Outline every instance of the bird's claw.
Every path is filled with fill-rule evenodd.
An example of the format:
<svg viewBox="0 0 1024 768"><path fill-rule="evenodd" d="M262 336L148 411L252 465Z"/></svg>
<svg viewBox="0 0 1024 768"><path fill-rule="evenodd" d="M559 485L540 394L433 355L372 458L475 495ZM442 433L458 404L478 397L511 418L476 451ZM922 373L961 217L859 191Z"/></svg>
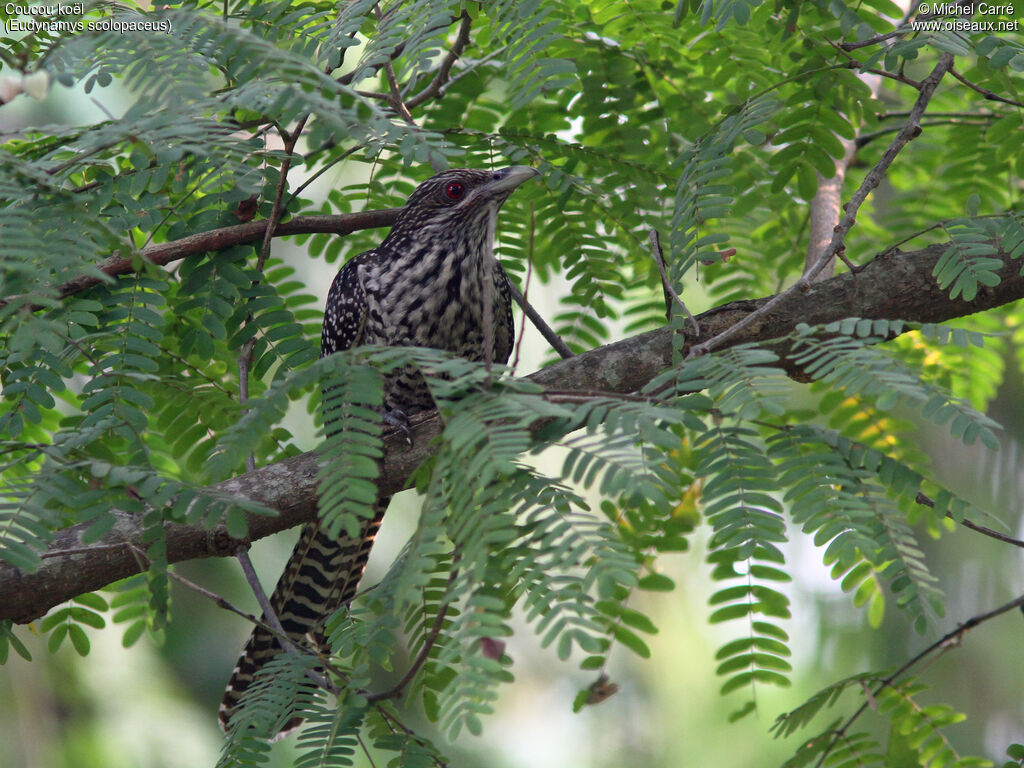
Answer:
<svg viewBox="0 0 1024 768"><path fill-rule="evenodd" d="M403 410L391 408L384 411L383 416L383 422L388 426L397 428L401 432L409 446L413 445L412 433L409 428L409 419L407 414Z"/></svg>

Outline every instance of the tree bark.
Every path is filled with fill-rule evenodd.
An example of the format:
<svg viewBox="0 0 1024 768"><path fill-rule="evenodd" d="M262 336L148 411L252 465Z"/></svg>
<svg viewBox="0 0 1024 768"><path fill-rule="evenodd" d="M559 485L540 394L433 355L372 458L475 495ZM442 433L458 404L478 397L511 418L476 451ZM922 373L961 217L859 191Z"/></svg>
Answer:
<svg viewBox="0 0 1024 768"><path fill-rule="evenodd" d="M1019 264L1000 251L1004 263L999 286L981 288L972 302L951 298L937 286L931 272L946 246L939 244L911 253L894 252L878 256L857 274L845 273L813 285L805 292L783 303L730 341L727 346L774 341L770 347L780 355L780 366L792 377L806 381L806 376L788 360L785 337L800 323L816 325L852 317L871 319L901 319L914 322L941 322L1006 304L1024 297L1024 281ZM140 520L128 514L116 511L117 523L99 542L83 546L81 538L88 525L79 525L57 531L38 571L31 573L0 564L0 618L25 623L43 615L56 604L144 570ZM664 328L616 342L546 368L528 377L546 388L561 391L629 393L639 389L672 364L671 332ZM277 516L249 516L249 542L315 518L317 505L317 457L311 452L257 469L214 486L213 492L262 504L279 512ZM423 414L412 421L413 444L410 448L402 435L387 435L379 491L386 496L404 489L411 472L430 454L430 442L442 429L436 413ZM166 526L169 562L232 554L241 541L232 539L223 524L208 530L201 527L170 523ZM733 302L699 315L700 339L687 338L687 346L709 339L747 316L773 297Z"/></svg>

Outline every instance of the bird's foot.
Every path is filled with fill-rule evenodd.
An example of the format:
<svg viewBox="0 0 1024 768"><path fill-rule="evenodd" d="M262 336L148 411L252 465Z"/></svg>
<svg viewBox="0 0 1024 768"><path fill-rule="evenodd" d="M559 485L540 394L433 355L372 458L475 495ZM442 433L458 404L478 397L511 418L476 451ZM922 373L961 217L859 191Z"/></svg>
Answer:
<svg viewBox="0 0 1024 768"><path fill-rule="evenodd" d="M412 434L409 428L409 419L407 414L403 410L392 408L384 410L383 417L383 421L385 425L397 428L403 435L409 446L413 446Z"/></svg>

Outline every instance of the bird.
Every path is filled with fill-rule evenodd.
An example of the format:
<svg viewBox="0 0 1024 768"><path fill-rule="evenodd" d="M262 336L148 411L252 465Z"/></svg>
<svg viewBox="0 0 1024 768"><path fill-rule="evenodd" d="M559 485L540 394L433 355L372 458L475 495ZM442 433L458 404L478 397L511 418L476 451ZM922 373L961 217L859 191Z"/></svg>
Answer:
<svg viewBox="0 0 1024 768"><path fill-rule="evenodd" d="M498 170L450 169L433 175L414 189L382 244L348 260L334 278L325 307L321 340L321 357L363 345L435 347L472 361L506 364L515 342L509 278L493 255L493 216L518 186L540 173L530 166L512 166ZM372 518L364 522L358 537L332 536L317 522L306 523L269 602L287 636L298 645L312 640L321 652L329 653L322 627L327 618L353 599L390 497L377 500ZM242 696L262 666L283 651L277 636L259 625L252 632L235 667L219 707L218 720L226 733ZM383 420L405 430L408 417L435 407L425 381L415 370L404 369L385 377ZM282 726L279 737L302 724L298 715ZM493 314L488 326L483 317L488 304ZM491 350L487 355L485 336L490 336Z"/></svg>

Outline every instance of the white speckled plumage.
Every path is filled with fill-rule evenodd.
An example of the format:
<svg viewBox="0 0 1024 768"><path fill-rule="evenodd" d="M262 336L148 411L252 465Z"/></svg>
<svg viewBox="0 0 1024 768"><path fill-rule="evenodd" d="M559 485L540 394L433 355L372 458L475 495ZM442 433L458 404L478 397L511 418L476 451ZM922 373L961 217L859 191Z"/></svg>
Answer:
<svg viewBox="0 0 1024 768"><path fill-rule="evenodd" d="M351 258L334 278L325 310L320 354L324 356L359 345L420 346L442 349L474 361L484 360L484 307L489 305L493 311L491 361L504 364L511 353L514 335L509 280L491 252L489 219L518 185L537 174L533 168L516 166L498 171L455 169L436 174L415 189L386 239L378 247ZM308 637L322 647L322 621L353 598L389 498L379 500L375 519L369 520L357 539L332 539L315 523L307 524L270 600L287 634L300 644ZM250 685L259 667L282 650L271 633L256 627L238 661L220 706L220 723L225 730L241 696ZM385 409L409 415L434 407L426 386L418 372L407 370L390 376L385 386ZM302 723L297 716L284 726L283 733Z"/></svg>

